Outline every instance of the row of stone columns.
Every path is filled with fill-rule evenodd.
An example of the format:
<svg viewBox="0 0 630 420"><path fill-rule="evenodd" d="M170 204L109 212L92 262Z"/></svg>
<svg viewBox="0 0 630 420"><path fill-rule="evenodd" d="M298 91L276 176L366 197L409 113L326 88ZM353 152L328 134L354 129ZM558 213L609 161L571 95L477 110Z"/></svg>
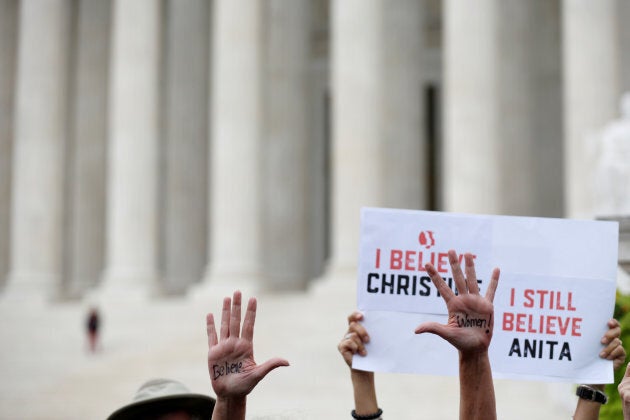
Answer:
<svg viewBox="0 0 630 420"><path fill-rule="evenodd" d="M12 171L12 193L4 192L12 206L11 232L1 236L13 241L0 251L12 260L1 267L9 272L7 295L29 294L79 296L100 282L100 292L117 296L153 293L180 293L205 275L207 285L249 283L269 289L304 288L313 274L322 271L324 243L318 216L324 206L323 188L312 183L316 169L312 155L324 155L324 136L311 136L314 89L310 45L311 14L309 1L260 3L224 1L209 2L201 0L160 2L156 0L99 2L84 0L75 3L59 0L42 9L27 1L2 4L8 17L20 18L20 34L3 36L3 52L19 42L17 70L19 78L14 96L10 77L3 77L2 97L8 103L15 97L16 133L12 142L10 133L3 134L3 151L14 158L2 161L1 170ZM13 66L5 54L2 65Z"/></svg>
<svg viewBox="0 0 630 420"><path fill-rule="evenodd" d="M444 4L444 50L445 120L444 189L446 210L487 213L594 218L593 171L597 138L605 124L617 116L617 104L624 87L630 86L630 53L621 46L630 44L630 31L624 29L630 9L625 3L612 0L593 2L587 0L537 1L528 2L485 0L471 4L454 0L446 0Z"/></svg>
<svg viewBox="0 0 630 420"><path fill-rule="evenodd" d="M11 175L0 179L0 192L11 204L10 223L6 207L0 207L0 238L12 238L0 244L0 269L10 271L7 288L10 293L33 291L79 295L99 282L104 293L182 292L203 277L202 290L222 284L281 289L304 288L310 278L321 273L328 256L331 273L346 272L356 266L360 206L426 208L428 159L441 160L444 210L489 213L553 216L583 214L589 203L579 188L588 165L584 135L613 116L620 81L618 38L619 5L613 0L514 1L480 0L473 5L456 0L443 1L444 138L441 154L427 156L424 92L428 78L425 15L430 2L370 0L330 1L330 102L330 145L325 138L325 67L314 62L313 35L324 2L295 1L197 0L80 1L52 0L44 4L3 0L0 65L16 69L14 90L11 72L2 72L0 91L3 107L14 99L12 124L2 124L0 150L14 157L0 160L0 170ZM327 230L330 229L331 255L327 256ZM19 17L19 25L10 25L11 17Z"/></svg>

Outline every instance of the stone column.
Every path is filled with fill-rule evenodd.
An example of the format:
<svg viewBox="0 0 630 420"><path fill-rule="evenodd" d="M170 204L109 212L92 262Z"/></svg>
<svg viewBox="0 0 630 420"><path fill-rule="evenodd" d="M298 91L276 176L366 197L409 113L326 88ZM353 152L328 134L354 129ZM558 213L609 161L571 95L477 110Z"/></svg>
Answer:
<svg viewBox="0 0 630 420"><path fill-rule="evenodd" d="M497 13L495 0L482 0L475 3L447 0L444 4L444 148L443 154L444 210L485 213L498 211L499 207L500 184L496 169L499 155L497 147L498 117L498 87L497 82L499 62L497 55Z"/></svg>
<svg viewBox="0 0 630 420"><path fill-rule="evenodd" d="M621 85L620 90L623 92L630 92L630 27L627 23L630 19L630 2L626 1L619 1L618 4L617 22L619 33L619 53L621 57Z"/></svg>
<svg viewBox="0 0 630 420"><path fill-rule="evenodd" d="M311 34L309 44L309 74L310 91L309 98L310 132L309 159L312 172L308 179L309 201L309 233L312 245L307 262L309 266L308 273L308 279L318 279L325 271L330 246L329 242L330 226L330 206L331 198L329 193L331 189L330 156L329 150L331 142L330 135L330 22L330 2L326 0L320 0L309 3L310 23Z"/></svg>
<svg viewBox="0 0 630 420"><path fill-rule="evenodd" d="M312 210L318 204L312 198L309 180L315 175L310 146L312 142L309 73L310 33L310 2L306 0L270 0L268 17L265 77L265 148L263 225L264 225L263 241L265 245L262 249L266 287L277 290L304 289L307 284L309 269L309 258L313 257L315 245L310 231Z"/></svg>
<svg viewBox="0 0 630 420"><path fill-rule="evenodd" d="M599 132L606 123L616 117L620 93L620 87L617 15L617 0L603 0L595 2L584 0L563 0L563 40L565 133L564 154L565 169L564 173L566 197L565 214L570 217L585 218L592 218L594 210L593 191L592 187L595 145L598 140Z"/></svg>
<svg viewBox="0 0 630 420"><path fill-rule="evenodd" d="M537 0L531 4L533 12L533 24L536 30L530 30L529 44L533 50L529 67L533 76L531 89L532 101L528 111L532 113L533 134L530 139L532 152L529 156L533 158L531 167L526 169L526 173L531 175L531 183L535 185L532 203L525 207L530 215L546 217L562 217L564 207L563 156L563 128L562 77L561 16L560 0Z"/></svg>
<svg viewBox="0 0 630 420"><path fill-rule="evenodd" d="M349 272L356 266L358 251L360 207L365 206L383 206L409 208L422 208L424 204L423 179L424 164L420 163L423 155L421 64L422 29L422 3L415 1L350 0L332 2L332 73L333 123L332 170L333 174L332 247L332 271Z"/></svg>
<svg viewBox="0 0 630 420"><path fill-rule="evenodd" d="M535 0L524 2L513 0L497 2L498 24L497 38L498 94L496 144L499 162L496 166L496 177L499 183L499 201L496 213L530 216L562 216L563 191L562 178L562 156L560 28L559 1ZM485 200L484 190L476 190L481 200Z"/></svg>
<svg viewBox="0 0 630 420"><path fill-rule="evenodd" d="M204 0L169 0L167 4L166 53L166 85L164 131L164 173L162 214L164 230L161 247L164 280L162 285L165 293L181 293L190 285L201 280L205 266L207 254L207 167L209 56L209 3Z"/></svg>
<svg viewBox="0 0 630 420"><path fill-rule="evenodd" d="M69 191L68 204L66 215L68 229L65 276L65 293L72 297L80 296L88 289L95 286L100 278L104 267L105 242L107 134L107 90L108 82L110 21L111 2L98 0L81 0L78 4L78 25L76 39L77 46L75 60L73 107L74 111L70 129L71 153L68 153L69 163L67 170Z"/></svg>
<svg viewBox="0 0 630 420"><path fill-rule="evenodd" d="M0 291L4 285L9 269L10 243L10 222L12 153L13 139L14 92L17 40L18 0L0 0L0 7Z"/></svg>
<svg viewBox="0 0 630 420"><path fill-rule="evenodd" d="M52 0L44 3L29 1L20 2L19 42L15 114L15 139L13 161L12 198L11 263L8 285L8 293L14 296L49 296L58 290L62 266L62 246L64 149L67 132L67 80L69 56L70 2L66 0Z"/></svg>
<svg viewBox="0 0 630 420"><path fill-rule="evenodd" d="M213 14L213 55L210 172L210 248L209 265L202 289L222 284L232 287L253 287L258 283L261 275L261 151L260 144L262 129L262 47L263 43L262 20L263 2L242 0L215 0Z"/></svg>
<svg viewBox="0 0 630 420"><path fill-rule="evenodd" d="M104 275L104 286L106 291L127 296L144 296L155 288L158 277L158 201L159 101L160 29L161 19L160 0L115 0L113 4L110 79L107 203L106 268Z"/></svg>
<svg viewBox="0 0 630 420"><path fill-rule="evenodd" d="M560 216L562 201L562 185L557 181L560 177L561 146L560 103L559 19L557 2L534 0L529 2L486 0L473 4L451 0L445 3L445 148L443 165L445 184L445 209L450 211L537 216ZM541 29L532 31L538 25Z"/></svg>

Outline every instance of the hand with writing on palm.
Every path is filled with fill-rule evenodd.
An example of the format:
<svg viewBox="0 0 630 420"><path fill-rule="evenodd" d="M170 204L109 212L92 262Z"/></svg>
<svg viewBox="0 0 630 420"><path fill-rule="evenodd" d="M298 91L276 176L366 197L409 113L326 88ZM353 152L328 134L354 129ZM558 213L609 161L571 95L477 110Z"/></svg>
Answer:
<svg viewBox="0 0 630 420"><path fill-rule="evenodd" d="M256 298L250 298L241 330L241 292L235 291L232 300L228 297L224 298L222 312L220 332L220 339L217 338L213 314L207 314L206 321L209 351L208 352L208 367L213 389L218 398L237 398L246 396L271 370L281 366L289 366L288 361L280 358L273 358L262 364L257 365L254 359L253 350L253 336L257 305Z"/></svg>
<svg viewBox="0 0 630 420"><path fill-rule="evenodd" d="M461 269L458 257L455 251L450 250L448 254L452 273L457 288L458 296L452 291L431 264L426 264L426 269L436 287L446 303L448 312L448 320L446 325L435 322L426 322L418 326L415 330L416 334L427 333L433 333L448 341L461 352L479 352L486 351L489 347L493 332L494 310L493 301L499 278L499 269L494 268L485 297L480 296L474 265L474 260L472 255L468 253L464 255L465 265L465 276Z"/></svg>

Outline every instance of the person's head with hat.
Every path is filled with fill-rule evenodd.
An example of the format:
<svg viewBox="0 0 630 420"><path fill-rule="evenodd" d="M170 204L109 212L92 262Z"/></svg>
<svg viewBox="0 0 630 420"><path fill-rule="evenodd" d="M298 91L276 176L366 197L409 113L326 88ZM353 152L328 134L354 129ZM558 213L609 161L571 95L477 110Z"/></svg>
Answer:
<svg viewBox="0 0 630 420"><path fill-rule="evenodd" d="M211 418L215 403L215 398L201 394L191 393L187 387L180 382L169 379L152 379L143 384L135 394L131 403L117 410L109 416L107 420L206 420Z"/></svg>

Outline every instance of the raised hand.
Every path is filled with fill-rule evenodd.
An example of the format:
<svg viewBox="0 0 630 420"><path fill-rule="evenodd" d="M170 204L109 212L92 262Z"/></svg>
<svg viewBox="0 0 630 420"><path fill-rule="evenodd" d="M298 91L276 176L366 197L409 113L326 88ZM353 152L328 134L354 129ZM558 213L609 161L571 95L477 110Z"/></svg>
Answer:
<svg viewBox="0 0 630 420"><path fill-rule="evenodd" d="M464 255L465 265L465 276L462 271L456 251L450 250L448 254L453 277L458 291L458 296L450 289L431 264L426 264L426 269L436 287L446 303L448 311L448 321L446 325L435 322L427 322L420 325L415 330L416 334L427 333L433 333L446 340L462 352L472 352L487 351L492 337L494 321L493 316L494 312L493 301L499 278L499 269L494 268L485 296L480 296L475 270L473 256L468 253Z"/></svg>
<svg viewBox="0 0 630 420"><path fill-rule="evenodd" d="M365 345L369 340L369 336L365 328L359 323L363 318L363 314L357 311L356 311L348 316L348 329L338 346L338 350L346 363L351 369L352 365L352 358L354 354L359 354L364 357L367 353Z"/></svg>
<svg viewBox="0 0 630 420"><path fill-rule="evenodd" d="M626 359L626 352L622 345L622 342L620 338L621 328L619 321L613 318L608 321L608 328L609 328L600 341L605 347L600 353L600 357L608 360L612 360L614 369L615 370L622 366Z"/></svg>
<svg viewBox="0 0 630 420"><path fill-rule="evenodd" d="M217 339L217 334L213 314L208 314L206 320L208 343L208 367L212 385L218 399L225 398L237 398L244 397L272 370L281 366L289 366L288 360L278 358L273 358L262 364L257 365L254 359L253 348L253 336L257 305L256 298L250 298L241 330L241 292L235 291L233 297L233 301L228 297L224 298L223 303L220 332L220 339Z"/></svg>
<svg viewBox="0 0 630 420"><path fill-rule="evenodd" d="M351 379L353 387L355 406L354 414L371 418L379 411L377 400L374 378L374 373L369 371L363 371L352 368L352 359L355 354L363 356L367 355L365 344L369 342L369 336L364 326L359 322L363 320L363 314L355 310L348 318L348 330L338 345L338 350L342 356L346 364L350 367Z"/></svg>

